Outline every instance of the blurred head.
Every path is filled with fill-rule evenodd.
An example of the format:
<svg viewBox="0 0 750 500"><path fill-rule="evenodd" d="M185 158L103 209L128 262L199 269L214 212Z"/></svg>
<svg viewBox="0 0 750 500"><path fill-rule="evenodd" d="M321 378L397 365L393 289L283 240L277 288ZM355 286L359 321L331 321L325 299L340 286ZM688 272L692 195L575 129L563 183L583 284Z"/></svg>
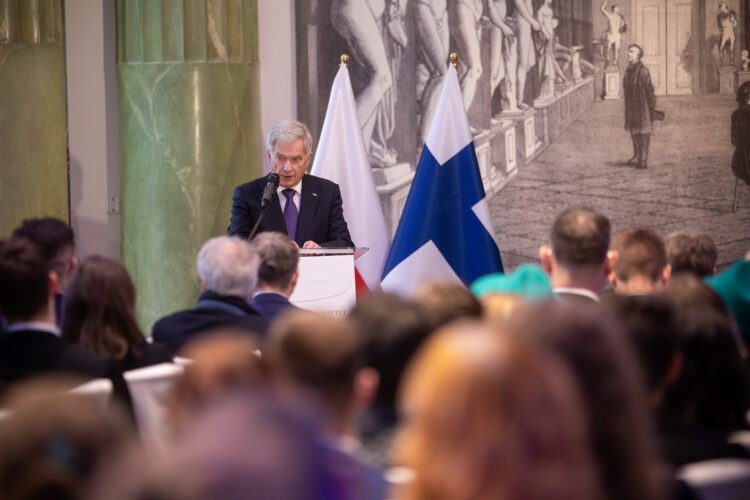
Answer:
<svg viewBox="0 0 750 500"><path fill-rule="evenodd" d="M460 319L474 318L479 319L482 314L482 308L480 303L464 285L452 282L432 282L421 285L417 290L413 297L431 317L435 327Z"/></svg>
<svg viewBox="0 0 750 500"><path fill-rule="evenodd" d="M228 392L239 392L251 390L264 386L266 378L265 368L259 354L259 340L253 338L243 331L236 331L228 328L214 331L209 334L196 337L188 343L180 350L179 355L193 361L185 367L183 375L176 382L169 405L169 418L174 427L183 428L185 422L197 412Z"/></svg>
<svg viewBox="0 0 750 500"><path fill-rule="evenodd" d="M606 217L587 208L575 207L563 211L556 219L552 227L550 235L551 247L545 245L540 248L540 258L545 271L550 275L553 287L575 286L590 289L598 293L606 282L606 275L609 271L608 253L610 237L610 223Z"/></svg>
<svg viewBox="0 0 750 500"><path fill-rule="evenodd" d="M284 316L272 324L264 352L276 378L283 385L310 394L321 403L331 417L334 430L339 433L346 432L355 400L356 378L360 369L364 368L364 360L361 340L356 334L350 320L330 317L307 311L295 311Z"/></svg>
<svg viewBox="0 0 750 500"><path fill-rule="evenodd" d="M266 145L272 165L272 171L278 173L280 177L280 186L284 188L291 188L301 181L312 158L312 136L305 124L291 119L283 119L274 125L267 137Z"/></svg>
<svg viewBox="0 0 750 500"><path fill-rule="evenodd" d="M256 289L258 277L259 257L249 243L239 238L226 236L220 236L208 240L201 249L197 257L197 271L204 289L209 290L225 296L236 296L247 300L251 298Z"/></svg>
<svg viewBox="0 0 750 500"><path fill-rule="evenodd" d="M613 271L610 275L610 280L618 293L650 293L661 289L668 283L671 271L667 261L665 246L660 236L654 230L639 227L628 229L617 234L612 242L612 249L616 254L616 261Z"/></svg>
<svg viewBox="0 0 750 500"><path fill-rule="evenodd" d="M661 478L657 476L657 458L642 374L636 357L624 333L597 308L580 306L573 308L562 303L549 301L532 307L515 316L508 326L510 332L540 343L561 356L573 373L580 389L586 409L586 416L605 493L612 500L661 498Z"/></svg>
<svg viewBox="0 0 750 500"><path fill-rule="evenodd" d="M527 303L520 295L508 293L499 293L492 292L483 295L480 299L484 313L483 317L490 320L494 320L503 321L509 319L516 312L524 307Z"/></svg>
<svg viewBox="0 0 750 500"><path fill-rule="evenodd" d="M745 426L745 416L748 406L747 375L729 323L726 319L712 310L698 307L681 311L681 349L684 362L680 377L666 392L662 409L665 413L687 425L727 432L739 429Z"/></svg>
<svg viewBox="0 0 750 500"><path fill-rule="evenodd" d="M57 274L61 291L67 286L67 282L76 264L74 235L72 229L61 220L50 217L45 218L29 219L24 220L20 226L14 230L12 236L26 238L30 240L40 248L51 270Z"/></svg>
<svg viewBox="0 0 750 500"><path fill-rule="evenodd" d="M643 56L643 49L639 45L635 44L631 44L628 48L628 61L632 63L632 62L636 62L640 61Z"/></svg>
<svg viewBox="0 0 750 500"><path fill-rule="evenodd" d="M610 310L632 342L646 378L647 388L652 407L657 408L661 403L663 394L667 387L676 381L682 368L682 358L680 352L680 335L676 309L670 300L662 295L652 294L648 295L613 295L608 303Z"/></svg>
<svg viewBox="0 0 750 500"><path fill-rule="evenodd" d="M364 338L366 365L376 370L379 377L379 382L375 405L382 408L394 410L397 390L404 372L414 353L432 330L431 319L416 302L402 298L394 294L382 292L372 292L357 302L350 314L350 319L355 323L356 331Z"/></svg>
<svg viewBox="0 0 750 500"><path fill-rule="evenodd" d="M692 272L701 277L715 275L718 252L715 244L710 236L705 233L680 231L669 234L664 240L666 252L672 275L685 271Z"/></svg>
<svg viewBox="0 0 750 500"><path fill-rule="evenodd" d="M71 387L79 382L57 375L53 378L40 378L20 384L3 404L3 408L10 410L12 415L4 419L0 428L0 498L11 500L53 498L58 499L80 499L106 458L114 454L131 436L131 430L122 414L111 407L106 410L97 402L85 396L64 394Z"/></svg>
<svg viewBox="0 0 750 500"><path fill-rule="evenodd" d="M258 289L268 289L285 293L288 297L293 291L296 284L298 274L299 252L298 247L285 234L278 232L263 232L256 235L250 244L259 257L260 262L258 272Z"/></svg>
<svg viewBox="0 0 750 500"><path fill-rule="evenodd" d="M435 499L520 498L529 499L562 498L598 498L595 468L591 459L579 398L572 378L563 365L550 354L533 350L516 339L478 323L455 323L437 332L416 358L405 382L402 397L404 424L396 439L394 450L396 464L413 469L416 477L395 495L402 499Z"/></svg>
<svg viewBox="0 0 750 500"><path fill-rule="evenodd" d="M99 255L86 257L76 268L66 291L65 319L63 327L63 337L70 342L79 343L91 351L120 361L130 352L137 352L139 344L145 339L138 325L135 313L135 289L131 279L123 264L115 259Z"/></svg>
<svg viewBox="0 0 750 500"><path fill-rule="evenodd" d="M26 238L16 237L0 242L0 305L0 311L9 323L25 321L50 312L52 296L58 289L57 275L49 270L47 262L39 247Z"/></svg>

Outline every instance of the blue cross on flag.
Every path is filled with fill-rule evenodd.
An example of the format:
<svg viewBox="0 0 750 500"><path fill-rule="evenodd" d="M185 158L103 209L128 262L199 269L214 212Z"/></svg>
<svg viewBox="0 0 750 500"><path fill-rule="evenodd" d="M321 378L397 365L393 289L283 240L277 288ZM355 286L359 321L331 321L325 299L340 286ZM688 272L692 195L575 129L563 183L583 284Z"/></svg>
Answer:
<svg viewBox="0 0 750 500"><path fill-rule="evenodd" d="M393 242L384 267L382 285L384 290L410 296L423 282L442 280L454 281L468 285L482 275L504 271L501 258L492 227L489 210L455 68L451 65L446 76L437 108Z"/></svg>

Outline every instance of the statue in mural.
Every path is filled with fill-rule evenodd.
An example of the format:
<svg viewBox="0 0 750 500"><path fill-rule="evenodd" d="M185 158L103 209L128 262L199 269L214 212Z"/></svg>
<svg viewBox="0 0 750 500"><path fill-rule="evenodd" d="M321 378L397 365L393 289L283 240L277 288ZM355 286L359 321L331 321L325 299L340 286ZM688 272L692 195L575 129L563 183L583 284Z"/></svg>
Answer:
<svg viewBox="0 0 750 500"><path fill-rule="evenodd" d="M449 34L447 5L446 0L416 0L415 12L416 16L417 46L418 68L417 66L419 96L421 111L419 129L419 137L420 145L424 143L428 134L431 120L438 101L444 76L447 71L449 47Z"/></svg>
<svg viewBox="0 0 750 500"><path fill-rule="evenodd" d="M515 17L516 35L518 46L517 87L517 97L518 107L523 110L528 109L529 106L523 102L525 92L527 73L530 68L536 63L535 54L535 50L532 35L532 31L542 31L542 25L534 18L532 0L513 0L515 3Z"/></svg>
<svg viewBox="0 0 750 500"><path fill-rule="evenodd" d="M750 69L750 53L746 50L742 50L740 55L742 67L743 72L744 71L749 71Z"/></svg>
<svg viewBox="0 0 750 500"><path fill-rule="evenodd" d="M484 0L448 0L449 23L450 33L454 40L459 57L458 66L458 73L465 109L468 111L473 101L476 91L477 85L482 73L481 53L480 48L483 7Z"/></svg>
<svg viewBox="0 0 750 500"><path fill-rule="evenodd" d="M491 71L490 88L490 95L493 95L497 88L502 84L502 109L505 113L518 111L516 91L516 79L518 55L518 49L515 31L515 18L507 16L507 5L505 0L489 0L487 6L488 14L491 25L490 44Z"/></svg>
<svg viewBox="0 0 750 500"><path fill-rule="evenodd" d="M721 36L719 50L720 64L726 64L726 58L725 52L729 51L729 64L734 64L734 48L736 37L735 32L738 22L736 12L729 9L726 2L719 2L719 13L717 17L718 26L721 31Z"/></svg>
<svg viewBox="0 0 750 500"><path fill-rule="evenodd" d="M363 129L363 137L368 148L371 164L378 167L391 166L397 164L397 152L387 144L393 134L395 122L396 89L393 76L400 66L401 51L405 49L408 41L403 23L406 0L331 0L331 20L334 27L347 43L356 63L362 65L369 78L356 97L359 118Z"/></svg>
<svg viewBox="0 0 750 500"><path fill-rule="evenodd" d="M536 19L542 27L541 31L536 34L538 43L535 44L539 55L539 61L537 66L541 84L541 88L538 97L541 100L548 100L554 97L555 93L555 79L557 74L562 72L557 65L555 58L555 36L554 31L555 27L554 18L554 13L551 5L553 0L544 0L544 2L539 8L536 13Z"/></svg>
<svg viewBox="0 0 750 500"><path fill-rule="evenodd" d="M604 0L600 8L600 10L607 19L608 27L603 33L602 40L606 58L607 66L618 66L620 50L621 50L622 34L627 31L627 24L617 5L611 6L611 11L607 11L606 6L608 0Z"/></svg>

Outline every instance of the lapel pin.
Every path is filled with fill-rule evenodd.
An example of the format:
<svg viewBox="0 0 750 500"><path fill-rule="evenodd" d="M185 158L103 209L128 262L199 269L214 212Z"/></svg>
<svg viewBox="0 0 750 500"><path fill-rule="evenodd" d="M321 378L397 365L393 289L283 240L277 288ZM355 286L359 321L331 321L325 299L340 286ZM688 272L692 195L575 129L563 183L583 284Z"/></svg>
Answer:
<svg viewBox="0 0 750 500"><path fill-rule="evenodd" d="M312 196L316 197L319 195L316 193L312 193Z"/></svg>

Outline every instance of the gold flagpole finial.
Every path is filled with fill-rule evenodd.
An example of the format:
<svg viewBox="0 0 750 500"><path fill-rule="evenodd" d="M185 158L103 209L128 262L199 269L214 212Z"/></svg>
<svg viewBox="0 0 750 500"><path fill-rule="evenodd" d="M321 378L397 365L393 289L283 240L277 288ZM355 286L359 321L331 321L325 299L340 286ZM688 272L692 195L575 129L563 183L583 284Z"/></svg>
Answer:
<svg viewBox="0 0 750 500"><path fill-rule="evenodd" d="M458 57L458 53L456 52L452 52L449 57L450 57L451 64L457 69Z"/></svg>
<svg viewBox="0 0 750 500"><path fill-rule="evenodd" d="M349 63L350 58L349 55L345 54L342 54L340 58L341 63L343 63L347 68Z"/></svg>

